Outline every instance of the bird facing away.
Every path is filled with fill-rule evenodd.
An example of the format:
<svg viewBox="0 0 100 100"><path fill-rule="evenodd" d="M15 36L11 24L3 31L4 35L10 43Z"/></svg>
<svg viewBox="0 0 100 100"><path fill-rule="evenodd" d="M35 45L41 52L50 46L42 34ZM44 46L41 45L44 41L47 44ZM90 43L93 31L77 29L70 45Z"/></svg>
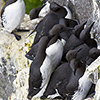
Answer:
<svg viewBox="0 0 100 100"><path fill-rule="evenodd" d="M94 23L95 22L91 23L91 25L85 28L81 33L79 38L83 41L84 41L85 43L86 39L88 39L91 37L90 34L91 28L93 27Z"/></svg>
<svg viewBox="0 0 100 100"><path fill-rule="evenodd" d="M78 48L82 48L82 50L80 50L77 54L76 58L80 59L82 62L86 63L86 62L89 58L90 57L89 52L90 48L91 49L87 44L83 43L84 44L80 45L73 50L77 50Z"/></svg>
<svg viewBox="0 0 100 100"><path fill-rule="evenodd" d="M20 40L21 38L21 36L16 34L12 31L14 31L14 29L19 28L20 25L24 18L25 14L25 5L23 0L7 0L7 1L1 11L1 18L3 27L9 32L14 35L17 40Z"/></svg>

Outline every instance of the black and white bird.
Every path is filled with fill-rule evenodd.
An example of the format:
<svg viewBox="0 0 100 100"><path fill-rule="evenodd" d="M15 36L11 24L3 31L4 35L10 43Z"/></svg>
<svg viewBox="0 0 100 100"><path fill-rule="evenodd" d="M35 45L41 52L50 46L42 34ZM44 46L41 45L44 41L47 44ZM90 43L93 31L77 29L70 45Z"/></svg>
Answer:
<svg viewBox="0 0 100 100"><path fill-rule="evenodd" d="M7 31L14 35L17 40L20 40L21 38L21 36L14 33L13 30L17 28L19 29L19 27L24 18L25 14L25 4L23 0L7 0L7 1L1 11L1 15L2 25Z"/></svg>
<svg viewBox="0 0 100 100"><path fill-rule="evenodd" d="M80 60L76 58L77 53L82 49L80 48L77 50L69 50L69 51L66 55L66 59L67 59L70 65L70 67L72 70L72 72L70 76L69 77L70 77L68 81L68 78L67 79L68 76L66 78L66 79L65 79L57 85L57 89L59 94L60 94L64 97L67 97L68 95L68 99L70 94L71 96L74 92L75 91L77 90L78 86L78 81L83 74L84 74L86 66L85 63L81 62Z"/></svg>
<svg viewBox="0 0 100 100"><path fill-rule="evenodd" d="M54 25L59 23L59 19L64 17L68 14L67 13L66 9L59 5L54 2L50 4L50 11L38 24L35 29L30 35L34 32L36 32L36 37L35 35L34 41L31 47L37 43L40 39L42 36L47 36L49 31Z"/></svg>
<svg viewBox="0 0 100 100"><path fill-rule="evenodd" d="M65 44L65 42L62 38L61 41L58 37L59 34L52 34L51 37L54 35L56 35L48 42L50 42L47 48L45 46L46 51L41 49L40 47L40 46L43 47L44 43L41 43L43 45L40 45L40 41L39 42L38 46L39 44L39 46L37 54L30 67L29 86L29 92L28 97L30 100L33 96L34 98L37 97L41 97L45 91L46 88L50 79L50 77L52 73L58 65L59 65L62 58L63 52L63 47ZM47 36L44 36L39 40L41 40L42 38L43 42L45 42L44 37L45 37ZM41 50L43 51L41 53Z"/></svg>
<svg viewBox="0 0 100 100"><path fill-rule="evenodd" d="M42 97L41 95L41 99L50 98L52 99L55 98L59 97L63 99L64 98L67 96L63 94L66 94L63 92L67 89L61 87L61 89L58 88L60 88L59 85L63 85L62 82L65 81L66 85L65 83L66 87L68 83L69 84L72 82L73 85L72 77L76 78L77 80L78 76L77 74L78 68L80 69L79 67L81 66L81 62L76 60L76 58L74 61L74 58L81 49L77 49L79 50L75 50L68 52L70 53L66 55L68 56L66 57L69 62L70 60L70 65L67 61L62 64L56 68L51 77L48 85L43 95ZM76 86L75 86L74 89L78 87ZM75 83L76 82L75 84L77 84L76 79ZM82 73L84 71L83 69ZM71 89L73 88L71 87L70 87ZM60 93L58 92L59 90L60 92ZM74 74L75 72L75 76ZM84 67L83 68L84 70ZM80 75L79 76L80 78Z"/></svg>

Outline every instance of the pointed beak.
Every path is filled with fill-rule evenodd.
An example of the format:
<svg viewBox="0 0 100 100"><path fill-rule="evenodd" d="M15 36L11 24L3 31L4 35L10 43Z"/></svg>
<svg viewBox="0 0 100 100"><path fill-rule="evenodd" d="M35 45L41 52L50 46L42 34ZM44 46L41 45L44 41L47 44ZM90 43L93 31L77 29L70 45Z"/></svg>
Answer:
<svg viewBox="0 0 100 100"><path fill-rule="evenodd" d="M30 100L32 99L32 97L28 95L27 98Z"/></svg>
<svg viewBox="0 0 100 100"><path fill-rule="evenodd" d="M95 22L92 22L90 25L91 29L92 28Z"/></svg>
<svg viewBox="0 0 100 100"><path fill-rule="evenodd" d="M87 22L87 21L83 23L82 26L84 26Z"/></svg>
<svg viewBox="0 0 100 100"><path fill-rule="evenodd" d="M76 30L72 27L68 27L69 30Z"/></svg>
<svg viewBox="0 0 100 100"><path fill-rule="evenodd" d="M74 75L76 75L76 68L74 71Z"/></svg>
<svg viewBox="0 0 100 100"><path fill-rule="evenodd" d="M79 48L79 50L78 48L76 52L79 52L82 48Z"/></svg>

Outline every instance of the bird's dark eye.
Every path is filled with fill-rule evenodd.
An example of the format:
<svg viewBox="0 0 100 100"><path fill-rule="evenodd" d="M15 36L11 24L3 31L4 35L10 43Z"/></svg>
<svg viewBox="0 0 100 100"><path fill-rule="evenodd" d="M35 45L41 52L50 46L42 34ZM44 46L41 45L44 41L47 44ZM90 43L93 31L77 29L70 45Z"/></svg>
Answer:
<svg viewBox="0 0 100 100"><path fill-rule="evenodd" d="M95 53L94 51L93 55L97 54Z"/></svg>
<svg viewBox="0 0 100 100"><path fill-rule="evenodd" d="M61 31L63 28L64 27L61 27Z"/></svg>

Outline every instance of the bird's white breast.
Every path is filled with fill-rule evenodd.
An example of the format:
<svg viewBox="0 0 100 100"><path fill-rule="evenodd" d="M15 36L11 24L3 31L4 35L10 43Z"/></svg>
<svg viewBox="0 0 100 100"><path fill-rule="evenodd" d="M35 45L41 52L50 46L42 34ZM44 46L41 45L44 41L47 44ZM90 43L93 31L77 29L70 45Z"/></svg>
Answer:
<svg viewBox="0 0 100 100"><path fill-rule="evenodd" d="M47 0L46 4L41 10L39 14L39 17L44 17L50 12L50 8L49 7L50 5Z"/></svg>
<svg viewBox="0 0 100 100"><path fill-rule="evenodd" d="M64 7L68 13L65 17L65 18L72 19L72 14L70 10L69 11L69 7L68 9L65 5Z"/></svg>
<svg viewBox="0 0 100 100"><path fill-rule="evenodd" d="M87 78L88 74L86 71L83 76L79 79L79 84L78 89L73 96L72 100L84 100L84 99L86 96L92 84L92 82Z"/></svg>
<svg viewBox="0 0 100 100"><path fill-rule="evenodd" d="M15 2L16 3L11 4L6 7L2 16L3 25L6 30L10 32L11 32L20 25L23 20L25 13L25 5L23 0L19 0Z"/></svg>
<svg viewBox="0 0 100 100"><path fill-rule="evenodd" d="M57 67L61 60L63 52L63 45L62 41L58 39L55 43L49 46L46 50L46 56L44 61L43 62L43 63L40 68L40 71L42 75L42 80L41 87L39 88L41 88L40 92L36 95L35 94L35 98L37 96L42 96L43 92L45 92L45 90L47 86L50 79L50 77L55 68Z"/></svg>
<svg viewBox="0 0 100 100"><path fill-rule="evenodd" d="M52 62L54 68L54 70L56 66L57 68L57 66L61 60L63 52L63 45L62 41L58 39L55 43L51 45L46 49L46 53L50 58Z"/></svg>

